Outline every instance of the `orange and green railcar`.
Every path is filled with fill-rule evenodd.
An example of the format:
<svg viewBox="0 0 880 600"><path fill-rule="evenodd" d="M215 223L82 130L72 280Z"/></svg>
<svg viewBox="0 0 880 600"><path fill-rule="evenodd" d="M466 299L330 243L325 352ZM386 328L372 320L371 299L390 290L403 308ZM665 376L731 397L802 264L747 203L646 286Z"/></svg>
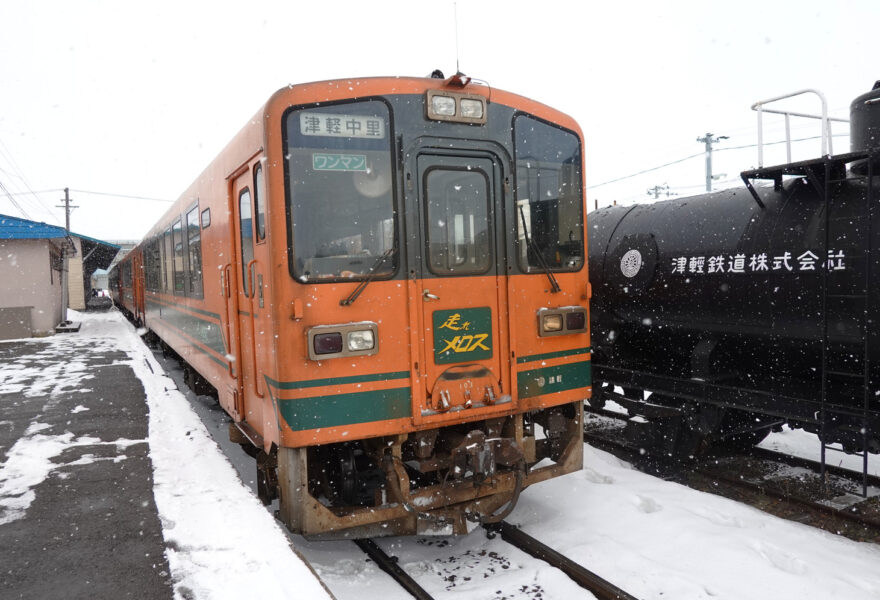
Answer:
<svg viewBox="0 0 880 600"><path fill-rule="evenodd" d="M293 85L277 91L184 194L131 255L142 262L143 323L211 385L232 421L231 435L257 457L260 493L265 502L280 499L280 517L293 531L314 537L466 532L469 522L497 520L511 510L524 487L582 467L582 406L591 389L582 133L573 119L540 103L457 76L450 78L368 78Z"/></svg>

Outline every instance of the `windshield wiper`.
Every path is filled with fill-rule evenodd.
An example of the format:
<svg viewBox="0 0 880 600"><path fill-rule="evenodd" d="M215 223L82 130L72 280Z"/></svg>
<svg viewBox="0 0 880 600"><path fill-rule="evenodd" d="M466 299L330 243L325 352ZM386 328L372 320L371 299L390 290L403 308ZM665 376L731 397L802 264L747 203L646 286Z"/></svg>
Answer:
<svg viewBox="0 0 880 600"><path fill-rule="evenodd" d="M372 280L380 267L390 257L395 253L396 248L392 247L382 254L373 265L367 275L349 295L340 301L340 305L344 306L351 305L358 297L361 293Z"/></svg>
<svg viewBox="0 0 880 600"><path fill-rule="evenodd" d="M545 259L541 248L531 238L528 229L526 225L526 221L522 205L520 205L520 214L524 233L528 249L536 256L540 266L546 275L551 285L551 293L556 293L562 290Z"/></svg>

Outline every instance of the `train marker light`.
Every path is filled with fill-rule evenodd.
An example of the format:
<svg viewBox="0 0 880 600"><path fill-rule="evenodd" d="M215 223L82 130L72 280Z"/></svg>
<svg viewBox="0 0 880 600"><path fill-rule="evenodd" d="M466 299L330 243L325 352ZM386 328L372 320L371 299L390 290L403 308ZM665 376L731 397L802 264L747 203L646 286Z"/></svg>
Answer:
<svg viewBox="0 0 880 600"><path fill-rule="evenodd" d="M337 332L315 335L313 339L313 347L314 353L318 355L337 354L342 352L342 334Z"/></svg>
<svg viewBox="0 0 880 600"><path fill-rule="evenodd" d="M571 331L581 331L585 330L586 312L576 311L578 312L570 312L566 314L566 330Z"/></svg>

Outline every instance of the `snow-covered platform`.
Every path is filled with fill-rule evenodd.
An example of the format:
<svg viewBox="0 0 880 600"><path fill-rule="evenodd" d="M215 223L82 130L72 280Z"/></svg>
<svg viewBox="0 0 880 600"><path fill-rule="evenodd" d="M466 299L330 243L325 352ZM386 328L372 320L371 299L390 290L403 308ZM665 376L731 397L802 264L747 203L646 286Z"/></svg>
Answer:
<svg viewBox="0 0 880 600"><path fill-rule="evenodd" d="M290 547L288 538L259 502L241 482L173 382L167 378L130 324L116 311L98 314L70 313L82 327L78 333L0 343L0 598L135 598L139 599L281 597L326 598L330 595Z"/></svg>

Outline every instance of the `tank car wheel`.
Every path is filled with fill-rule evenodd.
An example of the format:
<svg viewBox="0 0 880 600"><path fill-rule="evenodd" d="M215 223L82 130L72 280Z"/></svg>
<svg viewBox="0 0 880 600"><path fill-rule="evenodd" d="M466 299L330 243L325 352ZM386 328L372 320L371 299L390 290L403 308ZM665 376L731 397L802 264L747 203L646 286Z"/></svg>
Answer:
<svg viewBox="0 0 880 600"><path fill-rule="evenodd" d="M706 412L707 407L693 404L687 404L682 407L684 413L678 426L673 446L672 457L674 461L683 462L691 460L705 453L708 447L707 437L708 433L706 429L707 420L711 420L711 415ZM655 394L651 396L652 402L674 406L682 402L661 394Z"/></svg>
<svg viewBox="0 0 880 600"><path fill-rule="evenodd" d="M640 388L628 387L622 387L624 397L633 400L640 401L644 401L644 392Z"/></svg>
<svg viewBox="0 0 880 600"><path fill-rule="evenodd" d="M594 388L591 397L587 400L587 404L592 408L598 410L604 408L606 402L607 390L604 386L599 386Z"/></svg>
<svg viewBox="0 0 880 600"><path fill-rule="evenodd" d="M754 425L761 420L761 416L751 413L730 411L724 416L720 427L719 440L714 444L718 447L730 452L745 452L765 439L772 432L770 427L733 434L725 437L725 432L734 431L738 429L747 429L750 425Z"/></svg>

